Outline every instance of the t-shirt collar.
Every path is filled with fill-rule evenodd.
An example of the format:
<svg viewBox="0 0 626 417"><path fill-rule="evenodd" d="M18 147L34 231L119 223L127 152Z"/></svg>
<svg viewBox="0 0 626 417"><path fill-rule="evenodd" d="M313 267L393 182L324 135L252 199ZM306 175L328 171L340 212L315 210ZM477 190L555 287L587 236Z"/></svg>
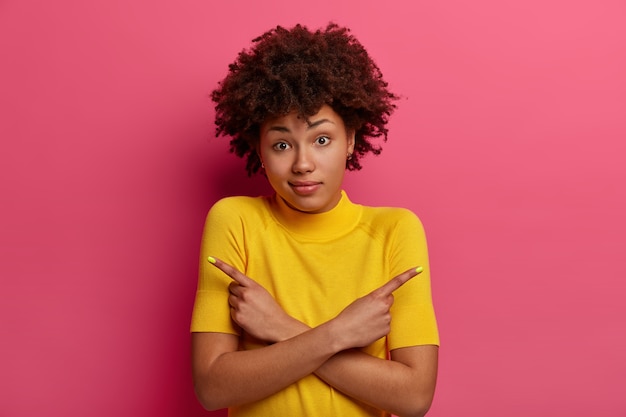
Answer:
<svg viewBox="0 0 626 417"><path fill-rule="evenodd" d="M361 206L352 203L343 189L342 190L340 199L337 205L330 210L322 213L313 214L300 212L289 207L283 199L275 194L270 201L270 206L272 214L279 223L292 234L300 237L314 240L325 239L336 237L346 234L353 230L360 218L361 210Z"/></svg>

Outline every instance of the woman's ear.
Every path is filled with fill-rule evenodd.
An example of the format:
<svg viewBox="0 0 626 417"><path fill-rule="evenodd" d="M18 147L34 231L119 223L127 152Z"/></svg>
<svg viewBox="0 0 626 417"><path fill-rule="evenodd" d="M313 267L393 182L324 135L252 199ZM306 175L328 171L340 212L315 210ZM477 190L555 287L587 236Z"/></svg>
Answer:
<svg viewBox="0 0 626 417"><path fill-rule="evenodd" d="M347 138L348 150L348 154L352 154L354 152L355 144L355 130L350 130L352 131L347 131Z"/></svg>

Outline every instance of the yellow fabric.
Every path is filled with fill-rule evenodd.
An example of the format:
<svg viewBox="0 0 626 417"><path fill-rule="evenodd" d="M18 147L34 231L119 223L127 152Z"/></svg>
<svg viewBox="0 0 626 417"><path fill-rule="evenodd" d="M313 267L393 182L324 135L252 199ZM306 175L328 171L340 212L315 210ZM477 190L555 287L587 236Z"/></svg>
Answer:
<svg viewBox="0 0 626 417"><path fill-rule="evenodd" d="M421 221L407 209L367 207L355 204L343 192L339 204L329 212L318 214L305 214L291 210L279 197L231 197L218 201L208 214L202 241L198 287L191 325L191 332L219 332L240 334L231 321L228 300L228 285L231 279L206 261L207 256L215 256L231 264L266 288L288 314L313 327L331 319L355 299L368 293L407 269L421 265L425 271L394 292L391 329L388 335L362 350L378 358L387 358L388 350L404 347L440 343L431 299L430 274L426 242ZM385 414L352 400L316 377L311 375L264 400L230 410L230 416L280 416L295 415L318 416L380 416ZM259 348L244 338L243 347L248 349Z"/></svg>

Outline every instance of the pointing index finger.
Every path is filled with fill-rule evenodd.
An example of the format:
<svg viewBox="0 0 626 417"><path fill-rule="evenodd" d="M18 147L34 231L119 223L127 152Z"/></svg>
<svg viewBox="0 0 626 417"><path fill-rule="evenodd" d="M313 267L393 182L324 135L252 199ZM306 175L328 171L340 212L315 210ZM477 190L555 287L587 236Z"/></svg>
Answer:
<svg viewBox="0 0 626 417"><path fill-rule="evenodd" d="M385 284L377 289L384 295L389 295L398 289L412 278L421 273L425 269L421 266L415 267L417 268L412 268L398 275L390 280Z"/></svg>
<svg viewBox="0 0 626 417"><path fill-rule="evenodd" d="M232 266L221 260L210 256L207 259L207 261L215 266L239 284L243 286L250 286L254 281Z"/></svg>

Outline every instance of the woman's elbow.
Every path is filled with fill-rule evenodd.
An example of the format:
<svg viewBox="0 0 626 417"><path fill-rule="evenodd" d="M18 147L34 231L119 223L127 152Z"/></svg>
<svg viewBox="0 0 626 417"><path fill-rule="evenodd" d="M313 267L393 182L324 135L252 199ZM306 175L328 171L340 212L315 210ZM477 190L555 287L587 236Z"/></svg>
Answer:
<svg viewBox="0 0 626 417"><path fill-rule="evenodd" d="M398 417L424 417L428 411L430 407L416 407L404 413L398 414Z"/></svg>
<svg viewBox="0 0 626 417"><path fill-rule="evenodd" d="M404 412L398 413L398 417L424 417L430 409L432 403L433 397L429 395L427 396L415 396L413 400L408 404L407 403L407 408Z"/></svg>
<svg viewBox="0 0 626 417"><path fill-rule="evenodd" d="M194 390L197 398L199 402L205 410L209 411L213 411L221 409L228 407L223 401L216 391L215 387L210 387L208 383L194 382Z"/></svg>

